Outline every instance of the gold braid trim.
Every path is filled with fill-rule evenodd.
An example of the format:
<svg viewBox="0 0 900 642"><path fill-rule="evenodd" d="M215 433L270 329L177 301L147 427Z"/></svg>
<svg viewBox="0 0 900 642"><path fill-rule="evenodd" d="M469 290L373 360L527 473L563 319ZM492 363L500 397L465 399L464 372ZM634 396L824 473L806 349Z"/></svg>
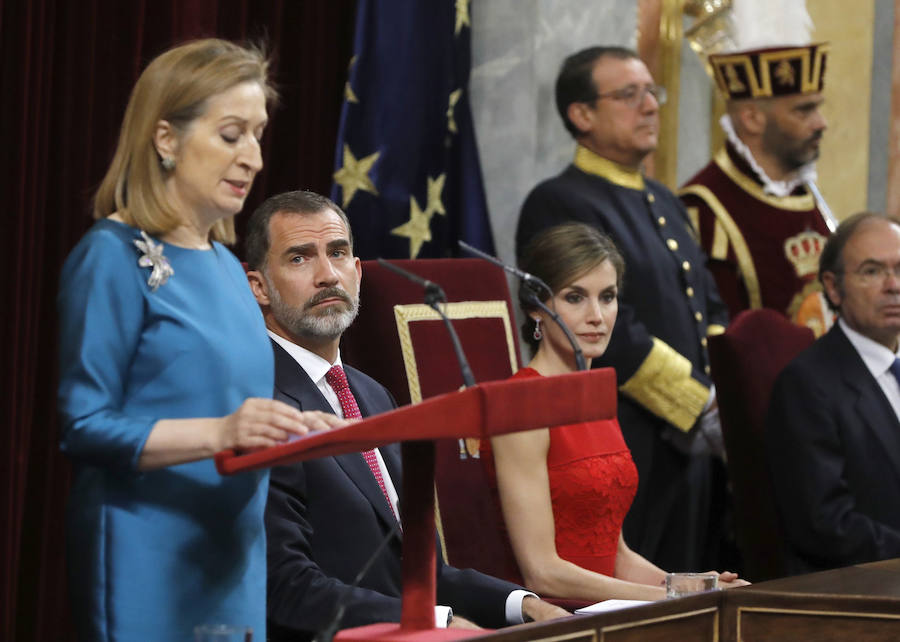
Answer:
<svg viewBox="0 0 900 642"><path fill-rule="evenodd" d="M591 150L579 144L576 148L573 164L584 172L599 176L619 186L635 190L645 190L645 185L642 174L637 170L623 166L600 156Z"/></svg>
<svg viewBox="0 0 900 642"><path fill-rule="evenodd" d="M440 316L431 308L424 304L394 305L395 319L412 403L422 402L422 395L415 355L415 349L412 342L409 324L416 321L440 321ZM475 318L498 318L502 321L507 342L507 350L512 372L516 372L518 368L511 322L509 318L507 304L503 301L469 301L444 304L443 310L449 319L453 320Z"/></svg>
<svg viewBox="0 0 900 642"><path fill-rule="evenodd" d="M709 388L691 377L692 366L688 359L657 338L653 336L653 348L633 376L620 386L620 391L630 397L656 415L664 419L682 431L687 432L693 427L704 408L709 396Z"/></svg>
<svg viewBox="0 0 900 642"><path fill-rule="evenodd" d="M678 191L679 196L690 194L697 196L707 204L715 216L717 224L721 224L734 250L741 276L748 294L749 304L749 309L758 309L762 307L759 281L749 248L738 226L722 204L709 188L701 185L688 185Z"/></svg>
<svg viewBox="0 0 900 642"><path fill-rule="evenodd" d="M449 564L443 527L437 487L435 482L433 485L435 521L435 528L438 535L441 548L441 553L443 564Z"/></svg>
<svg viewBox="0 0 900 642"><path fill-rule="evenodd" d="M710 258L723 261L727 258L728 248L729 244L727 234L720 221L717 218L714 225L713 238L710 251Z"/></svg>
<svg viewBox="0 0 900 642"><path fill-rule="evenodd" d="M728 177L746 192L755 198L775 208L794 211L807 211L815 208L815 199L811 193L800 196L777 197L766 193L760 185L740 171L734 164L726 150L722 147L714 157L714 161Z"/></svg>
<svg viewBox="0 0 900 642"><path fill-rule="evenodd" d="M698 239L699 244L700 227L699 218L699 208L695 207L687 207L686 210L688 214L689 219L693 228L693 233L694 237Z"/></svg>

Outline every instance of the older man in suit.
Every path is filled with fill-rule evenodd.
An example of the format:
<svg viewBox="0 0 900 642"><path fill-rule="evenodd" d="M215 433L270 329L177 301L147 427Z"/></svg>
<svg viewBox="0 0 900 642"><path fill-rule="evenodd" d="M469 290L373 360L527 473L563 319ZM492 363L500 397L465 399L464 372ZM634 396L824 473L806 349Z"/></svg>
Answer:
<svg viewBox="0 0 900 642"><path fill-rule="evenodd" d="M818 274L830 303L839 313L838 323L787 367L776 382L769 411L766 439L777 504L786 534L787 553L792 572L805 572L900 556L900 359L900 224L879 214L863 213L845 220L824 247Z"/></svg>
<svg viewBox="0 0 900 642"><path fill-rule="evenodd" d="M328 624L339 602L346 606L342 627L400 620L401 568L401 513L397 495L402 473L398 447L393 445L365 452L324 458L273 469L266 518L268 545L268 608L270 639L303 640ZM290 192L267 199L251 217L247 241L248 277L255 296L262 309L275 353L275 397L300 409L316 409L346 417L362 417L390 410L396 405L388 391L374 380L340 361L339 339L356 317L361 271L360 260L353 255L351 230L344 212L328 198L309 192ZM440 563L437 576L438 624L498 627L511 623L557 617L566 613L514 585L471 570L460 570ZM378 557L357 588L352 581L385 537L390 537L389 547Z"/></svg>

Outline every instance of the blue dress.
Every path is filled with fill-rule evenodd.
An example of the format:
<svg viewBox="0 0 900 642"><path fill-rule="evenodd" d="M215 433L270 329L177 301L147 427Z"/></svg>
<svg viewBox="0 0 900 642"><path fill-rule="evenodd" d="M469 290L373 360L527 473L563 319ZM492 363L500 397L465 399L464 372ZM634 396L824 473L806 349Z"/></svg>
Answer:
<svg viewBox="0 0 900 642"><path fill-rule="evenodd" d="M59 402L62 450L74 461L74 479L68 509L67 558L73 614L82 641L189 641L200 623L252 626L255 640L265 640L266 561L263 515L268 486L267 471L220 477L211 459L140 473L137 462L152 425L164 418L220 417L234 412L247 397L272 397L274 372L273 355L261 315L239 262L218 242L209 250L191 250L163 244L175 274L154 292L147 285L150 269L137 266L141 253L133 243L140 233L128 225L106 219L97 222L70 254L63 268L58 301L61 329Z"/></svg>

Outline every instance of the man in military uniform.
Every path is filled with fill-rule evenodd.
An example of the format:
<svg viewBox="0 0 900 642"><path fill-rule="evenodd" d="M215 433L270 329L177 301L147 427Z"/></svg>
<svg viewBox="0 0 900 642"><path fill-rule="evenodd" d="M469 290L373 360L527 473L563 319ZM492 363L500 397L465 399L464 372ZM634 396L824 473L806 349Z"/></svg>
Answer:
<svg viewBox="0 0 900 642"><path fill-rule="evenodd" d="M805 46L757 49L709 56L717 85L727 100L727 112L720 121L728 139L723 149L678 192L698 230L701 244L711 259L709 266L732 317L743 309L774 308L820 335L831 324L816 276L819 255L829 234L830 215L816 196L814 164L826 123L820 110L827 48L823 43Z"/></svg>
<svg viewBox="0 0 900 642"><path fill-rule="evenodd" d="M627 544L658 565L669 570L694 570L716 565L714 536L721 513L712 509L714 488L722 488L721 468L713 460L711 442L721 444L714 390L710 382L706 347L707 335L722 331L727 317L682 204L665 186L641 175L640 164L657 146L660 104L666 97L636 53L620 47L591 47L565 60L556 82L556 103L564 124L577 141L574 162L560 174L536 186L522 207L516 238L518 254L541 229L574 220L594 225L612 238L624 255L627 268L616 325L606 354L594 362L597 367L615 367L620 384L619 421L639 472L639 489L623 527Z"/></svg>

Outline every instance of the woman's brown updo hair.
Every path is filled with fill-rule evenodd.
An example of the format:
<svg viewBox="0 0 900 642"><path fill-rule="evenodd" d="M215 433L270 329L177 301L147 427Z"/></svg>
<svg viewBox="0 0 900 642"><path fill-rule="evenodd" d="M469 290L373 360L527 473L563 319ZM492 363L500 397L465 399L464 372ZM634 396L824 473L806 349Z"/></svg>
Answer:
<svg viewBox="0 0 900 642"><path fill-rule="evenodd" d="M519 262L519 268L541 279L556 293L608 259L616 271L618 288L621 289L625 268L624 259L611 240L594 227L583 223L569 223L545 229L534 237L526 247ZM529 315L535 308L522 302L522 308L526 315L521 331L525 340L535 352L540 342L534 339L535 322Z"/></svg>

